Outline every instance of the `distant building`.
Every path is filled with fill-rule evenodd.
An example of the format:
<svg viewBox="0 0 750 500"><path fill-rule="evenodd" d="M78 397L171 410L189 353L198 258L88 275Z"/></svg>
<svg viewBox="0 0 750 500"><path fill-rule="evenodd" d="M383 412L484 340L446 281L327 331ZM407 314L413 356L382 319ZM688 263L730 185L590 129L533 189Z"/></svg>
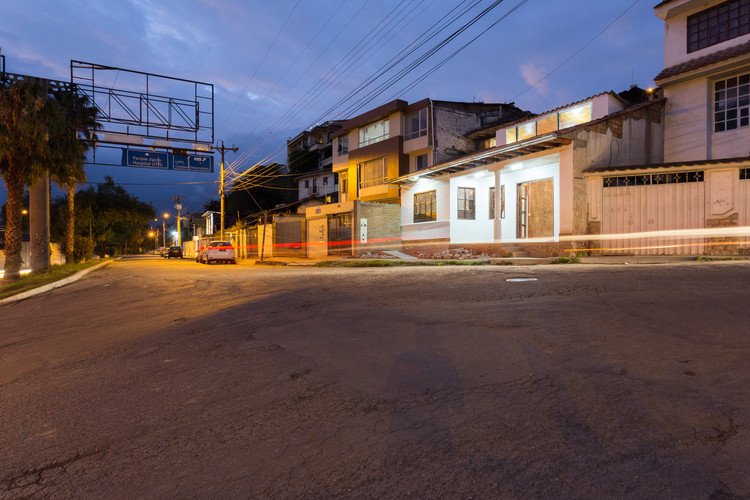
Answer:
<svg viewBox="0 0 750 500"><path fill-rule="evenodd" d="M287 169L293 174L299 174L322 170L330 170L332 163L332 134L341 128L341 121L333 120L316 126L309 130L303 131L293 138L287 141Z"/></svg>

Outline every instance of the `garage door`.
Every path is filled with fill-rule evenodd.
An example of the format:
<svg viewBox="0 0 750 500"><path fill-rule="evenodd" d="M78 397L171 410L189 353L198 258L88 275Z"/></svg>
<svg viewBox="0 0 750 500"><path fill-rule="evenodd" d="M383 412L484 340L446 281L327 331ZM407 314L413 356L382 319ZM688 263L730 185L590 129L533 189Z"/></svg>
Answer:
<svg viewBox="0 0 750 500"><path fill-rule="evenodd" d="M704 238L690 238L678 232L682 229L705 228L705 187L703 171L684 172L608 177L603 178L602 209L602 234L607 235L626 235L635 233L654 232L653 236L616 238L604 243L612 254L657 255L692 255L704 253Z"/></svg>
<svg viewBox="0 0 750 500"><path fill-rule="evenodd" d="M747 228L750 224L750 168L740 169L739 183L739 218L738 223L740 227ZM740 248L745 249L750 248L750 237L744 237L740 239Z"/></svg>

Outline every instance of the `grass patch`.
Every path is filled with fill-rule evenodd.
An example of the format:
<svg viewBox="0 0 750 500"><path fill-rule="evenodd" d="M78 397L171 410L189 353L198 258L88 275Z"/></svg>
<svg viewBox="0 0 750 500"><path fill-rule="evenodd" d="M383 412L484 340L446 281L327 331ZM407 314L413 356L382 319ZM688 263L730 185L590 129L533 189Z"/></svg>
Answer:
<svg viewBox="0 0 750 500"><path fill-rule="evenodd" d="M746 257L736 256L728 256L724 257L720 256L713 257L709 256L699 256L695 259L700 262L723 261L730 261L749 260L750 258Z"/></svg>
<svg viewBox="0 0 750 500"><path fill-rule="evenodd" d="M552 264L576 264L581 263L580 257L574 254L569 257L566 257L562 256L555 259L550 262Z"/></svg>
<svg viewBox="0 0 750 500"><path fill-rule="evenodd" d="M422 260L418 261L406 260L338 260L334 261L322 261L315 264L315 267L354 267L358 268L367 267L385 267L408 266L470 266L493 265L512 265L512 262L508 261L476 260Z"/></svg>
<svg viewBox="0 0 750 500"><path fill-rule="evenodd" d="M93 266L105 261L104 260L92 260L75 264L68 264L51 266L42 271L24 276L12 283L4 284L4 280L0 282L0 299L15 295L61 280L70 276L82 270Z"/></svg>

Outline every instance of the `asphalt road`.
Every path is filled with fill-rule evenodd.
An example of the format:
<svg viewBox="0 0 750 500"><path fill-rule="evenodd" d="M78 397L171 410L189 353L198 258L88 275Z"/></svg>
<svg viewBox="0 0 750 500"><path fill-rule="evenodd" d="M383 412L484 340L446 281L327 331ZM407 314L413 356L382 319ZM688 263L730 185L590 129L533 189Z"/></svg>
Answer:
<svg viewBox="0 0 750 500"><path fill-rule="evenodd" d="M750 263L732 262L632 266L426 267L343 269L200 265L186 259L128 258L91 273L81 281L0 309L0 498L234 498L638 498L721 499L750 497L750 291ZM507 278L537 278L533 281L511 281Z"/></svg>

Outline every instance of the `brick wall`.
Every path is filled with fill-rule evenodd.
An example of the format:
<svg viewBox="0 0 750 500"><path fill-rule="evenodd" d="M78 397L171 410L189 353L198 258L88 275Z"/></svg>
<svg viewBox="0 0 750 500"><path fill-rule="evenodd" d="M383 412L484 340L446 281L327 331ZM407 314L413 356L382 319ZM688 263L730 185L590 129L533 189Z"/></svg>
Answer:
<svg viewBox="0 0 750 500"><path fill-rule="evenodd" d="M708 255L737 255L739 251L739 238L735 237L715 237L713 238L706 238L706 248L705 253ZM710 218L706 220L706 228L721 228L734 227L738 226L739 216L737 212L727 217L721 218Z"/></svg>
<svg viewBox="0 0 750 500"><path fill-rule="evenodd" d="M400 205L365 202L359 202L355 204L353 220L352 222L355 247L355 255L376 249L401 250L400 236L401 232L401 209ZM367 219L367 243L361 243L360 222L362 218Z"/></svg>

